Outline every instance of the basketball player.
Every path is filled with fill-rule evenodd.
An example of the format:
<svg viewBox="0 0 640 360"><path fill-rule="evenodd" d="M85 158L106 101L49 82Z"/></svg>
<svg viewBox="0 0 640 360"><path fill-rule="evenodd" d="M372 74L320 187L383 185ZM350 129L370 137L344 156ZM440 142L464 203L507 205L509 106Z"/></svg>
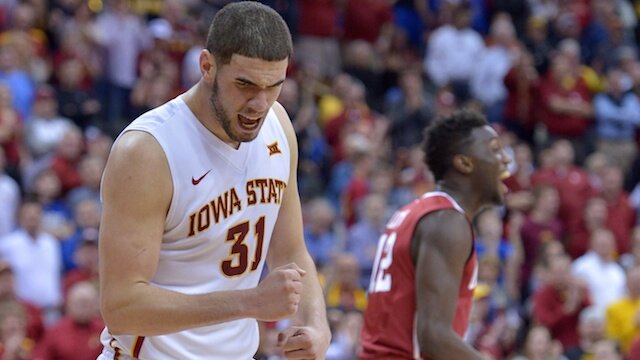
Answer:
<svg viewBox="0 0 640 360"><path fill-rule="evenodd" d="M297 145L292 125L282 106L276 103L291 54L291 36L282 18L273 10L256 2L237 2L226 6L217 13L211 25L206 46L198 58L202 79L185 93L133 121L116 140L103 176L103 216L100 231L101 310L107 326L100 337L104 347L100 359L205 359L210 360L251 359L258 348L258 320L271 321L290 318L291 327L279 334L279 343L288 359L323 359L330 340L324 301L314 265L304 245L300 204L296 177ZM270 270L265 278L259 282L265 262Z"/></svg>
<svg viewBox="0 0 640 360"><path fill-rule="evenodd" d="M480 113L459 110L448 117L438 119L426 130L424 146L427 162L437 182L436 191L426 193L394 214L380 239L369 289L368 306L365 313L360 359L410 359L451 360L484 359L482 355L462 340L468 324L473 292L476 285L477 265L471 223L472 219L483 207L502 203L504 189L500 179L506 174L506 167L510 160L504 151L495 132Z"/></svg>

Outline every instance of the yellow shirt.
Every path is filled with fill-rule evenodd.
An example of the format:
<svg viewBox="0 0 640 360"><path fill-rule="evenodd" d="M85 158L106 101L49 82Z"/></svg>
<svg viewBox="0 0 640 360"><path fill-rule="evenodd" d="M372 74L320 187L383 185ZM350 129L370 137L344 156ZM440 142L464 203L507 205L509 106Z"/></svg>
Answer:
<svg viewBox="0 0 640 360"><path fill-rule="evenodd" d="M636 299L626 297L608 306L606 313L606 333L608 337L619 342L624 353L628 352L633 341L640 333L640 324L636 320L636 315L640 309L640 298Z"/></svg>

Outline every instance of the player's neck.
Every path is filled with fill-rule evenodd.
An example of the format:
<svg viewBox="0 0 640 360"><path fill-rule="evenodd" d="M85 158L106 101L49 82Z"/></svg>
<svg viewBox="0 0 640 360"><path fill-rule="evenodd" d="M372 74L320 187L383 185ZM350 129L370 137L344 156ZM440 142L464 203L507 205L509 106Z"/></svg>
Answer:
<svg viewBox="0 0 640 360"><path fill-rule="evenodd" d="M481 208L483 204L480 204L470 195L468 191L462 190L468 188L468 186L462 186L458 183L454 181L444 181L444 180L437 183L436 188L437 191L443 191L449 195L461 206L464 211L466 216L471 220L475 215Z"/></svg>

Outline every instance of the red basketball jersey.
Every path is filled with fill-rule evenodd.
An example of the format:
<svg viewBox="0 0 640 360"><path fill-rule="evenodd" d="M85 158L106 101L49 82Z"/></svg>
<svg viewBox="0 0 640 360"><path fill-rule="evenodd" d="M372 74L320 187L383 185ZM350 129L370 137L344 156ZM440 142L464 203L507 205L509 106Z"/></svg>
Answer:
<svg viewBox="0 0 640 360"><path fill-rule="evenodd" d="M415 269L410 253L410 245L417 223L427 214L438 210L451 209L464 213L463 209L445 192L429 192L396 212L387 224L384 234L380 238L369 289L368 301L361 338L362 349L359 356L360 360L377 359L421 359L419 346L417 340L417 329ZM467 330L472 302L472 296L477 280L477 262L474 246L466 262L460 285L455 316L452 325L454 331L462 337ZM474 239L468 239L473 244Z"/></svg>

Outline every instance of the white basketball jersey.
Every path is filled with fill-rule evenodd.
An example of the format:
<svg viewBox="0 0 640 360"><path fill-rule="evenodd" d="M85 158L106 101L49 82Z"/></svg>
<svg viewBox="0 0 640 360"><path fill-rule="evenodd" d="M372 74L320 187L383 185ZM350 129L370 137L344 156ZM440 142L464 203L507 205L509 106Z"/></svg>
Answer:
<svg viewBox="0 0 640 360"><path fill-rule="evenodd" d="M152 282L154 286L188 294L201 294L218 291L244 289L256 287L261 275L274 226L290 173L290 149L283 130L273 110L270 110L256 139L241 144L238 149L234 149L215 136L198 121L182 99L178 97L164 105L143 115L130 124L123 132L136 130L150 133L159 142L167 158L173 183L173 196L165 225L158 266ZM203 327L161 336L112 336L106 328L100 337L107 353L114 354L114 347L119 347L118 352L140 359L210 359L214 360L251 359L257 350L259 339L257 323L255 319L241 319L216 325Z"/></svg>

